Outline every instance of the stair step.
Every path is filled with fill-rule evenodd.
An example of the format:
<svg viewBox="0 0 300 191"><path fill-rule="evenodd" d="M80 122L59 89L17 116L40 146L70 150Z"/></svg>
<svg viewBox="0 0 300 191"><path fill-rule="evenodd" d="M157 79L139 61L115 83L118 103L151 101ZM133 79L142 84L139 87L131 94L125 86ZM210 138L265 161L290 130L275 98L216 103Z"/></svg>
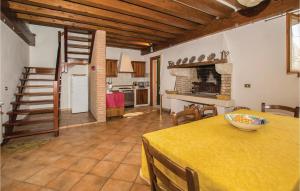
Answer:
<svg viewBox="0 0 300 191"><path fill-rule="evenodd" d="M87 52L83 52L71 51L66 52L69 54L75 54L84 55L88 55L91 53Z"/></svg>
<svg viewBox="0 0 300 191"><path fill-rule="evenodd" d="M42 108L40 109L24 109L20 110L12 111L7 112L8 115L29 115L40 114L49 113L53 113L53 108Z"/></svg>
<svg viewBox="0 0 300 191"><path fill-rule="evenodd" d="M78 61L88 61L90 59L86 58L80 58L68 57L68 59L70 59Z"/></svg>
<svg viewBox="0 0 300 191"><path fill-rule="evenodd" d="M15 93L16 96L52 96L53 94L53 92L34 92L30 93L32 92L24 93L25 92L21 93Z"/></svg>
<svg viewBox="0 0 300 191"><path fill-rule="evenodd" d="M23 68L30 69L41 69L44 70L42 69L51 70L55 70L55 68L43 67L33 67L27 66Z"/></svg>
<svg viewBox="0 0 300 191"><path fill-rule="evenodd" d="M47 133L58 132L58 129L47 129L43 130L28 130L16 131L12 133L9 135L5 135L4 138L5 140L9 140L10 139L24 137L28 136L44 134Z"/></svg>
<svg viewBox="0 0 300 191"><path fill-rule="evenodd" d="M23 105L34 105L49 104L53 104L53 100L52 99L49 99L45 100L24 100L16 102L11 102L12 105L20 104Z"/></svg>
<svg viewBox="0 0 300 191"><path fill-rule="evenodd" d="M19 79L22 81L54 81L54 79L33 79L27 78L29 79Z"/></svg>
<svg viewBox="0 0 300 191"><path fill-rule="evenodd" d="M91 38L84 37L72 36L68 36L68 40L76 41L85 42L91 42Z"/></svg>
<svg viewBox="0 0 300 191"><path fill-rule="evenodd" d="M84 34L91 34L91 31L76 29L68 29L68 32L71 33Z"/></svg>
<svg viewBox="0 0 300 191"><path fill-rule="evenodd" d="M34 73L30 73L32 72L28 73L24 72L21 74L26 75L56 75L53 73L36 73L38 72Z"/></svg>
<svg viewBox="0 0 300 191"><path fill-rule="evenodd" d="M37 124L44 123L53 122L53 119L46 119L32 120L28 120L24 119L26 120L17 120L13 122L7 122L2 125L7 126L19 126L33 124Z"/></svg>
<svg viewBox="0 0 300 191"><path fill-rule="evenodd" d="M86 45L72 44L68 44L68 48L77 48L86 49L90 49L91 46L90 45Z"/></svg>
<svg viewBox="0 0 300 191"><path fill-rule="evenodd" d="M19 88L23 88L21 87L26 88L53 88L53 85L26 85L22 86L16 86Z"/></svg>
<svg viewBox="0 0 300 191"><path fill-rule="evenodd" d="M68 62L67 64L68 66L79 65L88 65L88 63L84 62Z"/></svg>

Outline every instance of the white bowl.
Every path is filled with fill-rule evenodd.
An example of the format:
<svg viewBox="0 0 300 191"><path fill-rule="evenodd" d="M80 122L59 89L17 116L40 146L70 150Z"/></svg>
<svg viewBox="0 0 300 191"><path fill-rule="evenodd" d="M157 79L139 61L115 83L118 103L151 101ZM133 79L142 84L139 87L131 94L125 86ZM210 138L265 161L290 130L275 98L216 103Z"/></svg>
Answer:
<svg viewBox="0 0 300 191"><path fill-rule="evenodd" d="M246 131L254 131L260 128L264 125L265 125L266 121L264 118L258 117L253 115L243 114L226 114L224 117L229 123L241 130Z"/></svg>

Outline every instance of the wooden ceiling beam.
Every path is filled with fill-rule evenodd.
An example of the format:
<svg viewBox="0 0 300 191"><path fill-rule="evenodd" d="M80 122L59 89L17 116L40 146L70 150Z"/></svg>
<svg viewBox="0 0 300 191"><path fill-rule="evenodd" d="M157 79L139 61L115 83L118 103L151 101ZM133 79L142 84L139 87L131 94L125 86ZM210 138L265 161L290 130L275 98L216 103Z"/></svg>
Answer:
<svg viewBox="0 0 300 191"><path fill-rule="evenodd" d="M108 38L106 38L108 42L118 43L127 44L141 46L142 48L149 47L150 45L150 43L143 42L137 41L133 41L123 40L112 38L108 36L106 37Z"/></svg>
<svg viewBox="0 0 300 191"><path fill-rule="evenodd" d="M57 10L59 10L71 13L82 15L99 18L107 20L109 20L126 24L133 25L156 30L163 31L168 31L168 33L172 33L176 34L185 32L185 30L180 28L148 20L131 16L129 15L119 13L83 5L66 1L60 0L14 0L12 1L19 2L25 4Z"/></svg>
<svg viewBox="0 0 300 191"><path fill-rule="evenodd" d="M248 17L241 15L237 12L233 13L231 17L218 20L215 20L208 25L204 27L200 27L196 30L187 33L178 37L178 38L170 40L166 42L158 44L153 46L153 50L156 51L166 48L195 39L213 34L226 30L251 23L260 20L264 19L284 13L299 8L299 0L283 0L279 1L275 0L272 0L268 7L257 15L252 17ZM142 54L146 54L151 53L149 48L142 50Z"/></svg>
<svg viewBox="0 0 300 191"><path fill-rule="evenodd" d="M40 16L54 18L77 22L99 26L107 27L112 28L139 33L162 37L163 38L174 38L175 36L176 35L172 34L151 29L144 28L136 26L133 26L115 22L105 20L97 18L79 15L68 13L61 11L54 10L46 8L43 8L35 6L23 4L16 2L9 2L9 8L14 11L20 13L25 13L27 14Z"/></svg>
<svg viewBox="0 0 300 191"><path fill-rule="evenodd" d="M136 50L140 50L143 48L141 47L131 45L127 45L121 44L111 43L107 42L106 45L108 47L121 48L132 49Z"/></svg>
<svg viewBox="0 0 300 191"><path fill-rule="evenodd" d="M121 0L123 1L137 5L142 6L146 8L156 10L158 11L167 13L171 15L195 22L200 23L199 18L201 22L205 17L207 22L203 23L201 24L205 24L209 22L215 18L215 16L220 16L217 14L210 14L199 9L196 9L190 6L187 6L182 3L178 3L177 1L173 0L125 0ZM222 13L222 15L226 14L227 13Z"/></svg>
<svg viewBox="0 0 300 191"><path fill-rule="evenodd" d="M66 27L78 29L91 30L101 30L105 31L109 33L113 33L119 35L133 37L141 38L150 40L159 41L164 41L165 39L158 37L147 35L134 33L132 32L125 31L114 29L103 27L86 24L67 21L51 18L30 15L21 13L17 13L17 18L28 21L29 23L36 24L51 26L60 27Z"/></svg>
<svg viewBox="0 0 300 191"><path fill-rule="evenodd" d="M227 6L217 1L198 0L174 0L174 2L180 3L186 6L192 7L195 9L197 9L212 15L217 16L222 18L227 17L232 13L234 12L234 9L230 8Z"/></svg>
<svg viewBox="0 0 300 191"><path fill-rule="evenodd" d="M139 38L133 37L122 36L115 34L111 33L107 33L107 37L113 39L127 41L136 41L148 43L157 43L159 42L150 41L146 39Z"/></svg>
<svg viewBox="0 0 300 191"><path fill-rule="evenodd" d="M144 19L151 20L157 22L185 29L194 29L198 26L196 23L192 22L176 17L166 14L160 12L154 11L150 9L138 6L128 3L117 0L100 0L102 1L96 0L69 0L75 3L79 3L90 6L99 8L130 15L135 17L139 17ZM207 17L203 16L203 17L199 19L198 23L200 24L204 24L210 21L211 19L207 16Z"/></svg>
<svg viewBox="0 0 300 191"><path fill-rule="evenodd" d="M4 23L14 31L19 37L25 41L28 45L33 46L35 45L35 34L33 34L25 23L21 20L17 19L15 13L10 10L8 4L7 0L1 0L1 19L3 23Z"/></svg>

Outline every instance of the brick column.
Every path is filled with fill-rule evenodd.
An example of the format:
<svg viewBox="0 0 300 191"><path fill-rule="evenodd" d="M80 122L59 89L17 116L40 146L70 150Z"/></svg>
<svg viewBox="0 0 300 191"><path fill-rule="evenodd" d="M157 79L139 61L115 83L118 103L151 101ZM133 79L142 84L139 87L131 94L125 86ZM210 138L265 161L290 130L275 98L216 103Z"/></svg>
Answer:
<svg viewBox="0 0 300 191"><path fill-rule="evenodd" d="M220 94L222 95L226 95L230 97L231 97L231 74L222 74L221 77L221 90Z"/></svg>
<svg viewBox="0 0 300 191"><path fill-rule="evenodd" d="M107 32L98 30L95 35L94 46L92 54L92 58L91 62L89 66L89 80L90 110L98 122L105 122L106 120L106 33Z"/></svg>

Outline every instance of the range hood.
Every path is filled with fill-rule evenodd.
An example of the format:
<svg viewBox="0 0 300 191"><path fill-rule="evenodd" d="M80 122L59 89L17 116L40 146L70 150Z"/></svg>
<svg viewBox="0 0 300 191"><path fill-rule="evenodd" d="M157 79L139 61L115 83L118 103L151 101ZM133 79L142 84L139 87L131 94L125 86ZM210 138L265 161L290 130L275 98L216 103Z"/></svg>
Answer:
<svg viewBox="0 0 300 191"><path fill-rule="evenodd" d="M119 67L119 73L132 73L134 72L133 69L131 62L131 60L129 56L123 53L121 55Z"/></svg>

